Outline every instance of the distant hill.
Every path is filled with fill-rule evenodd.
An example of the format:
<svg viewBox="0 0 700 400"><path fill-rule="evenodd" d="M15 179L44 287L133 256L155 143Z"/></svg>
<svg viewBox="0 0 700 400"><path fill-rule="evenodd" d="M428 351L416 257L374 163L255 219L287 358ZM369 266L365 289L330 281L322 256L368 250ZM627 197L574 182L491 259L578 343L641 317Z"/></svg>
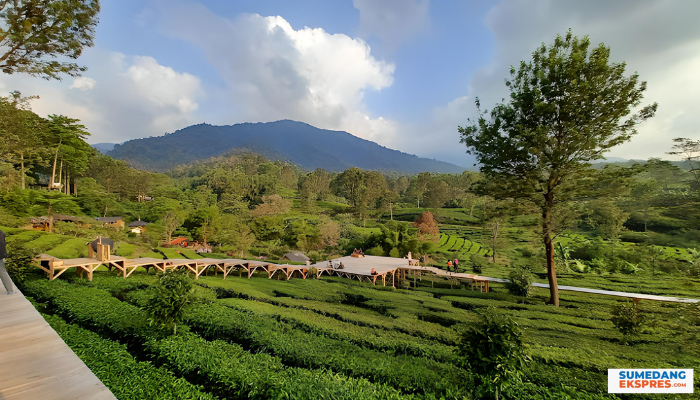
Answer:
<svg viewBox="0 0 700 400"><path fill-rule="evenodd" d="M112 150L117 145L114 143L96 143L98 144L94 144L91 146L103 154L105 154Z"/></svg>
<svg viewBox="0 0 700 400"><path fill-rule="evenodd" d="M456 165L432 159L423 158L387 148L344 132L320 129L304 123L288 120L266 123L247 123L224 126L217 126L206 124L194 125L163 136L131 140L119 145L107 153L111 157L124 160L137 167L153 171L166 171L178 165L190 163L225 154L237 149L242 149L260 154L272 160L288 161L310 170L321 168L331 171L342 171L354 166L368 170L395 171L405 173L433 172L446 173L461 173L466 169Z"/></svg>

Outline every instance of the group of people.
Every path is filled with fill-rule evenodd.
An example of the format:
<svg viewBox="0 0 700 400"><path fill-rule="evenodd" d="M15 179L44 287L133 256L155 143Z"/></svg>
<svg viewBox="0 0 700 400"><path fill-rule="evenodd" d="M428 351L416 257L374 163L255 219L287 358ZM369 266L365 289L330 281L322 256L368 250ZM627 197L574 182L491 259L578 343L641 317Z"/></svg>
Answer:
<svg viewBox="0 0 700 400"><path fill-rule="evenodd" d="M328 263L328 267L334 269L344 269L344 265L341 261L339 264L333 264L332 261L329 261Z"/></svg>
<svg viewBox="0 0 700 400"><path fill-rule="evenodd" d="M455 260L448 260L447 265L447 271L449 271L453 270L454 272L458 272L459 260L457 259L453 259Z"/></svg>

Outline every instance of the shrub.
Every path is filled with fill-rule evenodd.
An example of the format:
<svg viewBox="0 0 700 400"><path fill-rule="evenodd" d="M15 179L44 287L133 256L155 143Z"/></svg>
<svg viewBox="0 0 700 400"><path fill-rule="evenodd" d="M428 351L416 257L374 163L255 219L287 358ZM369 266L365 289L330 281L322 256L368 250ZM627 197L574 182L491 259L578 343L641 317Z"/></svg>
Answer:
<svg viewBox="0 0 700 400"><path fill-rule="evenodd" d="M517 382L521 379L523 367L528 359L524 352L522 337L518 324L507 316L498 312L493 307L489 307L481 316L480 320L463 333L459 349L459 353L465 363L478 378L478 384L494 394L497 400L504 386L507 382Z"/></svg>
<svg viewBox="0 0 700 400"><path fill-rule="evenodd" d="M20 218L13 215L7 210L0 206L0 226L7 227L14 227L12 228L20 227L27 224L28 220L25 218Z"/></svg>
<svg viewBox="0 0 700 400"><path fill-rule="evenodd" d="M688 275L692 277L700 277L700 253L697 249L693 248L694 249L688 249L689 256L688 257L689 267L688 265L687 271Z"/></svg>
<svg viewBox="0 0 700 400"><path fill-rule="evenodd" d="M528 258L534 257L536 254L531 248L527 247L522 247L516 249L523 257Z"/></svg>
<svg viewBox="0 0 700 400"><path fill-rule="evenodd" d="M520 266L516 266L514 270L509 274L509 281L506 285L508 290L511 294L523 297L527 297L530 295L532 288L532 283L533 279L530 270L524 267Z"/></svg>
<svg viewBox="0 0 700 400"><path fill-rule="evenodd" d="M308 277L311 277L316 278L318 275L318 271L316 267L310 267L309 269L308 267L307 273Z"/></svg>
<svg viewBox="0 0 700 400"><path fill-rule="evenodd" d="M7 252L8 254L6 260L6 268L8 273L16 284L20 284L25 281L26 277L35 269L32 265L34 257L36 256L35 252L31 249L25 247L22 243L13 241L8 244Z"/></svg>
<svg viewBox="0 0 700 400"><path fill-rule="evenodd" d="M109 389L115 396L122 400L161 399L182 399L215 400L215 396L202 391L202 388L192 385L184 379L175 377L171 371L161 367L155 367L149 362L140 362L134 359L128 351L126 346L103 338L95 333L67 323L57 316L48 316L43 317L76 354Z"/></svg>
<svg viewBox="0 0 700 400"><path fill-rule="evenodd" d="M643 323L643 317L640 312L637 303L633 302L618 305L613 307L611 320L616 328L625 336L627 336L638 333Z"/></svg>
<svg viewBox="0 0 700 400"><path fill-rule="evenodd" d="M622 262L621 271L622 273L630 275L635 275L643 269L638 266L638 264L634 264L623 260Z"/></svg>
<svg viewBox="0 0 700 400"><path fill-rule="evenodd" d="M384 256L384 251L381 246L378 246L371 248L365 252L369 255L380 256Z"/></svg>
<svg viewBox="0 0 700 400"><path fill-rule="evenodd" d="M192 280L183 273L179 272L168 271L161 275L158 283L154 288L154 292L152 296L144 306L143 309L151 315L148 323L158 325L162 328L173 328L173 333L176 333L177 324L181 321L187 307L193 300L193 285Z"/></svg>
<svg viewBox="0 0 700 400"><path fill-rule="evenodd" d="M472 271L477 274L478 274L482 273L483 269L483 267L487 265L487 261L484 258L484 257L477 254L474 254L470 256L470 260L472 264Z"/></svg>

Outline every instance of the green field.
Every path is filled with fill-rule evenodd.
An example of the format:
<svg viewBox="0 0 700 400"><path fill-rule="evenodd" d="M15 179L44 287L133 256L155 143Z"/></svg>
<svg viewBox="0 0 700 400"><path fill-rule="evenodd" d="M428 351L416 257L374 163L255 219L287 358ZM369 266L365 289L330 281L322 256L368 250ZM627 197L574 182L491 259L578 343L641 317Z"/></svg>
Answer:
<svg viewBox="0 0 700 400"><path fill-rule="evenodd" d="M610 321L612 307L624 300L564 292L560 309L542 305L548 293L539 290L525 301L497 287L489 294L450 288L443 283L420 280L416 289L406 290L374 287L340 278L276 281L259 274L250 279L238 278L203 277L196 282L198 302L188 310L184 320L189 329L179 329L176 336L165 335L147 323L147 317L140 308L147 300L155 277L138 272L127 280L98 271L93 282L75 279L67 281L30 280L22 290L40 302L52 325L84 361L102 378L117 373L104 371L96 354L106 350L110 356L128 360L144 357L157 360L157 370L135 361L126 361L125 366L142 369L147 376L162 375L181 384L176 390L153 384L153 391L177 390L199 392L211 398L267 398L278 395L284 385L305 387L308 398L322 398L321 392L337 393L327 398L341 398L344 391L368 398L471 398L470 373L460 367L454 350L460 345L460 332L478 319L478 313L493 305L521 325L530 361L526 364L524 382L507 388L504 398L613 399L607 392L607 368L651 368L692 367L700 360L699 327L692 322L699 310L690 306L642 301L640 308L649 322L635 339L626 343ZM110 379L104 382L116 393L128 393L128 379Z"/></svg>

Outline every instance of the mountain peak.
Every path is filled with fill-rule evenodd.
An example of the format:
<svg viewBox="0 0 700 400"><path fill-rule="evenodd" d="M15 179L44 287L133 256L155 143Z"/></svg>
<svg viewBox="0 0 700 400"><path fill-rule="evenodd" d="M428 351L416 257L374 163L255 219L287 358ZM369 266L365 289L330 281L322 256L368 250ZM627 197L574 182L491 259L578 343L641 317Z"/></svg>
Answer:
<svg viewBox="0 0 700 400"><path fill-rule="evenodd" d="M218 156L236 149L243 149L258 153L272 160L290 161L308 170L322 168L331 171L341 171L351 167L357 167L368 170L380 170L407 173L429 172L460 173L464 168L444 162L415 156L381 146L374 142L359 138L347 132L320 129L306 123L287 119L271 122L245 123L222 126L212 125L204 123L183 128L169 135L132 140L117 146L107 154L142 168L155 171L165 171L177 165L185 164Z"/></svg>

